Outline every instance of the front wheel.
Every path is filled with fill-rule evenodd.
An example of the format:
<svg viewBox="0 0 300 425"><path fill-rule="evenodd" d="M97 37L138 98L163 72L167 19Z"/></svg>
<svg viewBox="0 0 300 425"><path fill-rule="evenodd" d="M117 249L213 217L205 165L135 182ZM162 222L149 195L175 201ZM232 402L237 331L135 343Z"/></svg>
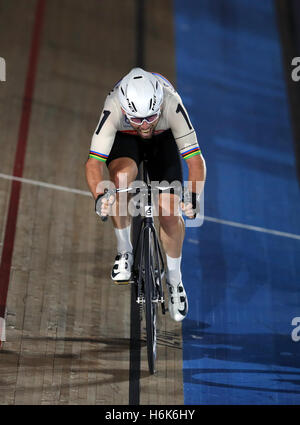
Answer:
<svg viewBox="0 0 300 425"><path fill-rule="evenodd" d="M156 349L156 327L157 307L157 303L155 300L157 297L156 293L155 276L154 260L152 254L152 245L151 230L146 228L145 235L144 244L145 276L145 286L144 290L145 294L145 307L146 327L147 349L148 363L150 374L155 374Z"/></svg>

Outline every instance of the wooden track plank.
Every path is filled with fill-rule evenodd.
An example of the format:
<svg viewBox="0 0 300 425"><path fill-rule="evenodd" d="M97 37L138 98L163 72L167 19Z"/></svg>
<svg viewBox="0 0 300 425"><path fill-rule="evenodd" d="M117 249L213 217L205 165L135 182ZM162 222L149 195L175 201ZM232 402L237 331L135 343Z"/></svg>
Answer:
<svg viewBox="0 0 300 425"><path fill-rule="evenodd" d="M109 278L115 254L116 244L111 223L101 223L93 212L93 198L22 184L21 196L8 300L8 316L7 341L0 355L3 366L0 377L0 404L84 404L127 405L129 382L130 286L114 286ZM118 11L114 2L71 0L52 0L47 2L44 28L30 126L24 173L24 177L87 191L84 173L84 165L89 149L91 137L98 120L105 96L111 88L135 63L135 21L134 2L130 0L118 2ZM7 60L10 81L0 90L1 148L1 172L11 174L17 135L14 119L20 116L30 37L24 29L32 25L35 1L28 0L25 7L22 0L0 1L0 6L4 6L4 15L0 16L0 42L5 46L4 55ZM182 403L181 349L179 341L180 327L167 318L162 320L158 357L158 375L149 378L144 344L142 350L141 403L170 404ZM172 38L171 1L161 4L156 1L152 13L154 27L147 29L147 67L164 74L174 83L175 77ZM0 206L4 212L0 220L0 232L4 229L10 185L8 181L0 180ZM19 7L25 18L25 24L20 13L12 14ZM2 22L4 16L14 29ZM13 34L16 28L20 30L22 36Z"/></svg>
<svg viewBox="0 0 300 425"><path fill-rule="evenodd" d="M145 1L145 61L146 68L150 71L155 71L160 73L166 77L175 87L176 85L175 51L174 35L173 0L165 0L163 3L158 0L153 0L150 2Z"/></svg>

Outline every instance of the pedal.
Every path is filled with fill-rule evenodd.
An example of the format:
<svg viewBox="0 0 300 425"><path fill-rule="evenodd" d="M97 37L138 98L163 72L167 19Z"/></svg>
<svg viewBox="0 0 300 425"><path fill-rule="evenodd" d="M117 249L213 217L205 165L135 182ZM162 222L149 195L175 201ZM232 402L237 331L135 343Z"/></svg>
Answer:
<svg viewBox="0 0 300 425"><path fill-rule="evenodd" d="M127 285L131 283L131 282L130 280L126 281L123 281L119 280L121 281L112 280L112 282L116 285Z"/></svg>
<svg viewBox="0 0 300 425"><path fill-rule="evenodd" d="M144 305L145 303L145 299L142 295L142 297L137 297L136 302L140 305Z"/></svg>
<svg viewBox="0 0 300 425"><path fill-rule="evenodd" d="M128 280L123 280L115 281L117 280L112 280L113 283L117 285L128 285L134 283L135 283L134 277L133 279L132 277Z"/></svg>

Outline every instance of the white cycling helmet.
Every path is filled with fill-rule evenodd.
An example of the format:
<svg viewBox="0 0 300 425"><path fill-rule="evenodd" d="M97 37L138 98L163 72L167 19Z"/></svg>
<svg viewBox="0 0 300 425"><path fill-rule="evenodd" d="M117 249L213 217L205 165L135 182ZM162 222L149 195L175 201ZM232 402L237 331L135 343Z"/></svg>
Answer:
<svg viewBox="0 0 300 425"><path fill-rule="evenodd" d="M133 68L121 81L119 84L118 92L120 103L126 114L135 117L145 117L158 113L163 100L163 90L162 86L154 76L154 75L140 68Z"/></svg>

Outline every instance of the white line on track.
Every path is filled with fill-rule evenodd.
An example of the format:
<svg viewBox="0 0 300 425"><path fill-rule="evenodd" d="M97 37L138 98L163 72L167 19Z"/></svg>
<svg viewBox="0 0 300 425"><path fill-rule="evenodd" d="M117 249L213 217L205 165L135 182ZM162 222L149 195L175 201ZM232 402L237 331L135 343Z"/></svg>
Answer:
<svg viewBox="0 0 300 425"><path fill-rule="evenodd" d="M300 235L284 232L265 228L256 226L243 224L241 223L224 220L214 218L205 216L205 221L208 221L222 224L230 226L235 227L241 228L258 232L266 233L278 236L294 239L300 240Z"/></svg>
<svg viewBox="0 0 300 425"><path fill-rule="evenodd" d="M84 191L67 187L38 181L29 179L16 177L0 173L0 178L8 180L20 181L20 182L29 184L42 187L73 193L87 196L91 196L91 193L87 191Z"/></svg>
<svg viewBox="0 0 300 425"><path fill-rule="evenodd" d="M211 217L205 216L204 219L206 221L213 222L229 226L270 234L277 236L293 239L300 240L300 235L296 234L269 229L257 226L249 225L231 221L219 219ZM19 182L51 189L58 190L81 195L87 196L91 196L90 192L58 185L43 182L29 179L16 177L6 174L0 173L0 178L8 180L21 181ZM198 241L191 238L187 240L191 243L198 243Z"/></svg>

